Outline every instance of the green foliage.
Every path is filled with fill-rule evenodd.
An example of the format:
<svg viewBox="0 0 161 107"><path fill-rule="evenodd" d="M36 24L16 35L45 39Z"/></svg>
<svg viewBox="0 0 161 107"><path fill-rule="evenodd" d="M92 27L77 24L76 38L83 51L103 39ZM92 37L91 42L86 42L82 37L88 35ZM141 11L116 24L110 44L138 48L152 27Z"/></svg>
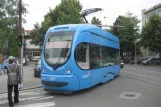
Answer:
<svg viewBox="0 0 161 107"><path fill-rule="evenodd" d="M113 33L113 30L111 29L103 29L108 32Z"/></svg>
<svg viewBox="0 0 161 107"><path fill-rule="evenodd" d="M43 27L42 29L38 23L37 22L34 26L34 29L31 33L31 35L35 38L33 39L32 39L31 43L36 45L40 45L41 46L43 42L42 39L43 41L43 35L41 34L44 34L42 33L46 31L44 31L43 31ZM41 32L42 30L43 32Z"/></svg>
<svg viewBox="0 0 161 107"><path fill-rule="evenodd" d="M127 15L125 16L118 16L118 17L115 22L114 25L115 26L124 26L122 27L114 27L113 29L113 33L117 36L119 37L120 41L120 48L121 56L123 56L123 52L131 53L132 57L134 54L135 50L135 46L134 42L139 38L140 38L139 30L139 26L138 25L140 22L137 18L136 16L132 16L132 14L131 13L127 13ZM137 51L139 51L139 45L137 48Z"/></svg>
<svg viewBox="0 0 161 107"><path fill-rule="evenodd" d="M157 16L159 15L154 14L150 17L149 21L145 26L144 28L143 26L142 35L142 43L145 48L147 48L147 46L150 50L158 53L161 52L161 17Z"/></svg>
<svg viewBox="0 0 161 107"><path fill-rule="evenodd" d="M18 32L18 24L17 26L18 22L18 0L1 0L0 3L0 54L7 55L13 55L17 56L18 54L18 46L17 42ZM26 5L27 4L23 4L23 8L22 10L24 14L27 12Z"/></svg>
<svg viewBox="0 0 161 107"><path fill-rule="evenodd" d="M101 19L100 21L99 18L97 18L94 16L91 21L92 24L98 25L102 25Z"/></svg>
<svg viewBox="0 0 161 107"><path fill-rule="evenodd" d="M44 17L44 21L40 24L42 25L36 24L34 29L31 34L33 38L31 42L33 44L38 45L42 45L44 36L48 29L50 27L63 24L73 24L82 23L83 21L84 20L80 17L79 13L81 12L82 8L82 7L79 1L77 0L61 0L61 3L54 8L56 9L49 9L49 11Z"/></svg>

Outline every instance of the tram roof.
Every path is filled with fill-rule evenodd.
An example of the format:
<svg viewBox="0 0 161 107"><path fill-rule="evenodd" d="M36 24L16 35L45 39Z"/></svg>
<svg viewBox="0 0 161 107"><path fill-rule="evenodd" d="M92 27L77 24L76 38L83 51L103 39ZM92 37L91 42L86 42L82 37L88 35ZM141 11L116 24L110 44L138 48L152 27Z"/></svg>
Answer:
<svg viewBox="0 0 161 107"><path fill-rule="evenodd" d="M97 25L89 24L65 24L63 25L58 25L50 28L49 30L55 31L56 30L62 30L69 29L78 30L80 32L84 31L88 31L94 34L98 35L102 37L107 38L116 42L120 42L119 41L118 37L112 34L111 33L104 30L99 27L95 26Z"/></svg>

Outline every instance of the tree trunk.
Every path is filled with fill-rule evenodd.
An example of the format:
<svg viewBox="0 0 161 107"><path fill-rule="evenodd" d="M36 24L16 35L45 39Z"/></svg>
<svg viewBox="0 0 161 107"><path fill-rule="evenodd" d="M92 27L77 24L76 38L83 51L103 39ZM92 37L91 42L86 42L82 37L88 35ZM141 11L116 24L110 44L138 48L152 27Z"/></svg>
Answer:
<svg viewBox="0 0 161 107"><path fill-rule="evenodd" d="M124 51L120 50L120 56L122 60L123 58L123 52Z"/></svg>
<svg viewBox="0 0 161 107"><path fill-rule="evenodd" d="M135 55L134 54L136 53L132 52L131 51L132 59L131 58L132 62L135 58Z"/></svg>

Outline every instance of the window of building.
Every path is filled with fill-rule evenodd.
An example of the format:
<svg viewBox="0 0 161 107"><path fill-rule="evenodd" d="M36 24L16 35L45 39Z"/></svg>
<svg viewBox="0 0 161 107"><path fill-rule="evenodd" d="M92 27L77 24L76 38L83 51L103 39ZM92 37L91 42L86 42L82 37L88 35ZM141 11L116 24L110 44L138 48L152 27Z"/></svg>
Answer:
<svg viewBox="0 0 161 107"><path fill-rule="evenodd" d="M31 43L29 42L33 41L31 39L27 39L26 41L26 45L30 45Z"/></svg>
<svg viewBox="0 0 161 107"><path fill-rule="evenodd" d="M39 52L33 52L33 56L41 56L41 53Z"/></svg>
<svg viewBox="0 0 161 107"><path fill-rule="evenodd" d="M151 15L147 15L146 22L147 24L149 21L149 19Z"/></svg>
<svg viewBox="0 0 161 107"><path fill-rule="evenodd" d="M159 9L158 14L161 18L161 10L160 11Z"/></svg>

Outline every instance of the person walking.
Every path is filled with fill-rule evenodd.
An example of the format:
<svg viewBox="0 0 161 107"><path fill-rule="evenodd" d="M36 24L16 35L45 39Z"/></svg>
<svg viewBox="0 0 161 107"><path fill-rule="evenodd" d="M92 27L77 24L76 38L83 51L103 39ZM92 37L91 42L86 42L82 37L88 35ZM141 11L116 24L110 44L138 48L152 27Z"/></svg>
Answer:
<svg viewBox="0 0 161 107"><path fill-rule="evenodd" d="M9 58L9 63L7 67L7 72L8 80L8 84L7 82L8 86L7 85L8 89L8 98L9 106L12 107L13 107L15 102L15 104L19 103L19 88L23 88L18 86L20 85L21 87L22 85L22 74L21 67L18 65L14 63L15 57L11 56ZM12 98L12 93L14 87L14 104Z"/></svg>

